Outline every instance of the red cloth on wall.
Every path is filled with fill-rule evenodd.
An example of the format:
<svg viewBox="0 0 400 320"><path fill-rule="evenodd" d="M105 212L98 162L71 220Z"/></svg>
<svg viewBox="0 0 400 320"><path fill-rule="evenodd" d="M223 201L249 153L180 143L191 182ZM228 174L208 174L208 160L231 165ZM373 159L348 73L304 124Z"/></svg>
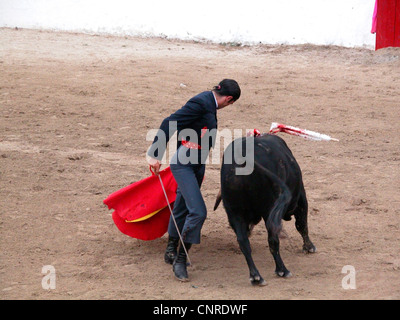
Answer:
<svg viewBox="0 0 400 320"><path fill-rule="evenodd" d="M387 47L400 47L400 0L377 0L377 11L376 42L376 50Z"/></svg>
<svg viewBox="0 0 400 320"><path fill-rule="evenodd" d="M371 32L372 34L376 33L377 23L377 8L378 0L376 0L375 3L373 15L372 19L372 23Z"/></svg>

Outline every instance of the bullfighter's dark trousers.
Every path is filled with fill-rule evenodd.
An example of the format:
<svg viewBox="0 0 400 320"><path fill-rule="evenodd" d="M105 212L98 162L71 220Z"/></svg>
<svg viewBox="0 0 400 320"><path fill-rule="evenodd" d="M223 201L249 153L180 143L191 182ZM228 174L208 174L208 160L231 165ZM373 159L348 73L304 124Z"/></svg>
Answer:
<svg viewBox="0 0 400 320"><path fill-rule="evenodd" d="M176 199L174 204L173 213L180 232L185 243L200 244L201 230L207 215L207 211L205 203L201 193L200 189L205 173L205 164L199 163L182 163L178 157L179 151L186 153L186 147L181 146L171 160L170 168L178 186ZM170 219L168 230L169 235L173 237L179 237L174 223L172 217Z"/></svg>

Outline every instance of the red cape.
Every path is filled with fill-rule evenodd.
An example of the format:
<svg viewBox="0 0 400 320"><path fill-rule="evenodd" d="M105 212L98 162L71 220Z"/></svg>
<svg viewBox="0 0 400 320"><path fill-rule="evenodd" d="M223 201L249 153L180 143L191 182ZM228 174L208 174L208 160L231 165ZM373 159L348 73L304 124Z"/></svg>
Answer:
<svg viewBox="0 0 400 320"><path fill-rule="evenodd" d="M109 195L103 202L110 209L114 209L112 216L114 222L121 232L131 237L143 240L152 240L160 237L166 233L168 226L170 215L170 211L158 177L154 174L146 178L123 188ZM169 167L159 172L164 185L171 208L173 208L173 204L176 198L177 185Z"/></svg>

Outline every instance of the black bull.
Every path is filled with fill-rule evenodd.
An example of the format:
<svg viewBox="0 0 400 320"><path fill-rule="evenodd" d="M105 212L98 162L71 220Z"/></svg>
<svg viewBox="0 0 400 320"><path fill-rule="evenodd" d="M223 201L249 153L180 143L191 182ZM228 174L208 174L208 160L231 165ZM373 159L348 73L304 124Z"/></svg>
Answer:
<svg viewBox="0 0 400 320"><path fill-rule="evenodd" d="M292 153L283 139L274 135L267 134L256 137L245 137L234 140L225 150L221 170L221 190L214 207L214 211L218 207L221 197L227 214L229 222L235 233L241 250L245 257L250 271L250 280L253 285L265 285L266 283L257 269L252 258L249 237L252 227L257 224L263 219L268 233L268 242L270 251L275 261L276 267L275 273L279 276L286 277L292 275L285 266L280 255L279 246L279 236L282 226L282 220L291 220L291 216L294 215L296 228L303 239L303 252L315 252L316 248L309 239L307 221L308 205L300 168ZM238 175L236 171L246 165L242 160L238 162L237 151L238 147L241 153L245 153L246 143L253 142L249 140L254 138L254 170L249 175ZM248 155L242 154L244 158L248 159Z"/></svg>

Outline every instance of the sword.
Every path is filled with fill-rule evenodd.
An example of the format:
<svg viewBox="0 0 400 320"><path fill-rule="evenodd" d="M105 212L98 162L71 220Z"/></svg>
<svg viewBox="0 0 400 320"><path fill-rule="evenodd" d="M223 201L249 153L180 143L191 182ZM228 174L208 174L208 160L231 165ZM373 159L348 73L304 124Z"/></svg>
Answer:
<svg viewBox="0 0 400 320"><path fill-rule="evenodd" d="M183 248L186 254L188 261L188 265L192 266L192 264L183 240L180 232L175 218L171 207L170 204L165 188L160 174L157 174L158 177L168 206L177 232ZM154 175L154 173L151 168L151 166L150 165L150 170Z"/></svg>

